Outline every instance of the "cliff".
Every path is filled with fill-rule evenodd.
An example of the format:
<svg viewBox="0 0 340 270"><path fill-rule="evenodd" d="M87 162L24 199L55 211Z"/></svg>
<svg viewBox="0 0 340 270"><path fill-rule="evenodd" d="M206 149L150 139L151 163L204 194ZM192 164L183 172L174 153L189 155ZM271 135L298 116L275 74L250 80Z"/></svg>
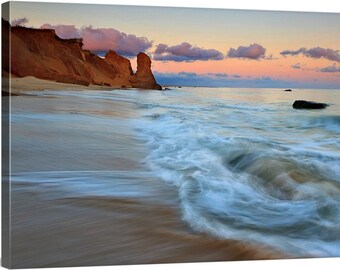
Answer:
<svg viewBox="0 0 340 270"><path fill-rule="evenodd" d="M151 70L151 60L145 53L139 53L137 57L137 73L132 72L130 60L119 55L115 51L110 51L102 58L82 48L83 46L82 39L62 39L58 37L53 29L34 29L22 27L10 27L7 21L2 20L2 26L10 28L11 50L11 55L10 67L5 66L8 72L15 76L20 77L33 76L40 79L52 80L58 82L85 85L102 85L120 88L132 87L136 88L161 90L163 88L156 81Z"/></svg>

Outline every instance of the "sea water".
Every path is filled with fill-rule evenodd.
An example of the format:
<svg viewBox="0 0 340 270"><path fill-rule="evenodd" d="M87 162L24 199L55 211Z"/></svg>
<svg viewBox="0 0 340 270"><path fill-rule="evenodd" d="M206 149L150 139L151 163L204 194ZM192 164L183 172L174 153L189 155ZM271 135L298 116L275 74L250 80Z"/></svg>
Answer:
<svg viewBox="0 0 340 270"><path fill-rule="evenodd" d="M239 239L267 244L291 254L319 256L340 256L340 91L332 90L296 90L292 92L285 92L279 89L184 88L172 91L152 94L138 102L143 115L139 122L139 133L145 140L150 152L146 160L152 170L164 180L174 185L178 188L184 220L195 230L208 233L220 238ZM331 106L324 110L293 110L292 103L297 99L303 99L329 103Z"/></svg>
<svg viewBox="0 0 340 270"><path fill-rule="evenodd" d="M72 98L73 102L80 102L88 104L101 104L105 102L105 111L109 110L110 101L121 102L129 105L129 109L135 112L124 122L133 129L135 137L147 151L140 162L146 166L152 175L177 189L182 218L194 231L206 233L217 238L239 240L267 245L294 256L340 256L340 91L320 89L285 92L281 89L191 88L174 88L170 91L124 90L104 91L54 91L34 92L35 95ZM98 124L98 131L105 126L106 143L111 144L107 134L114 130L114 121L110 122L110 114L99 115L96 109L81 113L83 120L94 129ZM296 110L292 108L293 101L298 99L312 100L331 104L325 110ZM110 188L105 172L105 181L101 181L100 188L92 188L93 192L100 190L106 194ZM90 178L100 180L102 173L92 174ZM28 178L26 173L17 174L17 179ZM14 124L20 115L14 112L13 117ZM92 147L89 155L96 156L96 150ZM61 121L67 121L67 116L63 115ZM40 121L46 121L46 115L41 117ZM120 149L119 154L123 156L124 149ZM38 175L30 174L32 179Z"/></svg>

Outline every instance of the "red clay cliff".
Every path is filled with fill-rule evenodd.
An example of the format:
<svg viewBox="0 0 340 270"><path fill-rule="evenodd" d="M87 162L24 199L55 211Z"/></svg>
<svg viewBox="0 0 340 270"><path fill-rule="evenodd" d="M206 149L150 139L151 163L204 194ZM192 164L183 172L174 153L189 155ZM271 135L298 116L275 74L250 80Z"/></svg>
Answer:
<svg viewBox="0 0 340 270"><path fill-rule="evenodd" d="M102 58L86 50L82 49L83 44L81 39L62 39L58 37L53 29L34 29L22 27L11 27L8 22L2 20L3 31L7 26L10 30L11 48L11 55L10 68L6 67L6 71L17 77L33 76L40 79L45 79L64 83L68 83L84 85L98 85L109 86L117 88L131 88L154 89L161 90L162 88L156 81L151 70L151 60L145 53L139 53L137 57L137 73L132 72L130 60L119 55L115 51L110 51Z"/></svg>

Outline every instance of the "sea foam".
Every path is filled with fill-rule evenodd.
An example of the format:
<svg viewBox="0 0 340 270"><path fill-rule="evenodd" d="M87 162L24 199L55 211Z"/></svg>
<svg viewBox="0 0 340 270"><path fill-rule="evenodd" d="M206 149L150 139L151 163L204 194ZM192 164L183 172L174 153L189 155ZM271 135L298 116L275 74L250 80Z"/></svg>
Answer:
<svg viewBox="0 0 340 270"><path fill-rule="evenodd" d="M237 90L224 89L224 100L216 100L211 94L207 97L200 90L184 89L180 91L173 91L167 100L166 94L140 101L143 119L136 122L136 128L151 152L145 160L153 171L165 181L174 185L178 188L184 220L195 230L212 234L216 237L243 240L269 245L295 256L340 256L340 184L339 179L340 141L336 136L339 126L339 117L331 115L308 115L309 112L298 112L295 116L290 103L277 99L276 93L269 91L265 93L271 101L261 103L259 95L265 95L259 90L249 90L256 101L229 102L228 95L238 96Z"/></svg>

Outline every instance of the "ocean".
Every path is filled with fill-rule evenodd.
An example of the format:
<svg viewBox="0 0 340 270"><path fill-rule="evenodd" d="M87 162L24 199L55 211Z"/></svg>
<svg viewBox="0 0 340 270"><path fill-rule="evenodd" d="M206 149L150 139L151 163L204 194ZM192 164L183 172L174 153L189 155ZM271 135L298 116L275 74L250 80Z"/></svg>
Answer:
<svg viewBox="0 0 340 270"><path fill-rule="evenodd" d="M217 237L236 239L259 242L274 246L288 253L317 256L340 256L340 92L333 90L296 90L292 92L284 92L279 89L256 89L190 88L162 93L157 97L139 102L139 107L143 109L140 131L150 150L147 161L151 169L164 180L176 186L179 191L184 220L190 224L195 230L209 233ZM293 110L292 103L297 99L313 100L332 104L329 108L322 110Z"/></svg>
<svg viewBox="0 0 340 270"><path fill-rule="evenodd" d="M151 183L159 181L175 190L175 199L166 194L157 197L163 203L176 204L180 210L180 218L193 232L207 234L216 239L229 239L268 246L289 256L306 257L340 256L340 90L308 89L285 92L281 89L221 88L184 87L165 91L127 90L101 91L31 91L28 96L12 97L12 183L35 183L34 190L40 189L43 194L53 193L55 199L67 196L143 197L147 201L157 192L157 184ZM311 100L331 104L325 110L296 110L292 108L293 102L298 99ZM139 178L144 180L138 185Z"/></svg>

